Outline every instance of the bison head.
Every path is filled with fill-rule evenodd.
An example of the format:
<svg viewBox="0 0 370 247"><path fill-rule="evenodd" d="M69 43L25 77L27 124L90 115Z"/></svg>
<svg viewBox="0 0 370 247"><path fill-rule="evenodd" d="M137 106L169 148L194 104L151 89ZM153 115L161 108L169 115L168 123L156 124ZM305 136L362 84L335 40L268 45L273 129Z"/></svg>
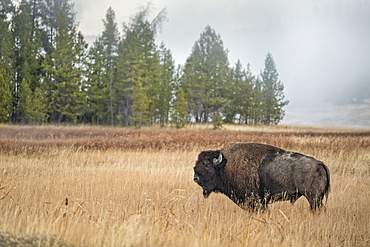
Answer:
<svg viewBox="0 0 370 247"><path fill-rule="evenodd" d="M198 159L194 168L194 180L198 185L202 187L203 191L203 195L206 199L210 194L212 192L218 192L220 189L222 183L221 172L226 162L221 153L221 151L204 151L199 154Z"/></svg>

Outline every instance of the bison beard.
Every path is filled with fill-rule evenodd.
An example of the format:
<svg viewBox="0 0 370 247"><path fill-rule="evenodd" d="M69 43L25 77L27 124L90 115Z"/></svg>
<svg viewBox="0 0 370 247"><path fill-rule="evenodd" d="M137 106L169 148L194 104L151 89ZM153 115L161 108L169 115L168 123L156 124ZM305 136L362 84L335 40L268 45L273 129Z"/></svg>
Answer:
<svg viewBox="0 0 370 247"><path fill-rule="evenodd" d="M203 195L205 199L213 192L219 192L224 194L241 207L245 209L249 208L254 209L265 209L268 203L272 201L290 200L293 204L300 196L305 196L309 202L312 210L315 210L323 206L322 201L325 195L327 200L330 187L330 174L328 168L321 162L311 157L277 148L269 145L254 143L233 143L225 146L222 150L212 151L204 151L199 154L198 159L194 168L194 180L203 190Z"/></svg>

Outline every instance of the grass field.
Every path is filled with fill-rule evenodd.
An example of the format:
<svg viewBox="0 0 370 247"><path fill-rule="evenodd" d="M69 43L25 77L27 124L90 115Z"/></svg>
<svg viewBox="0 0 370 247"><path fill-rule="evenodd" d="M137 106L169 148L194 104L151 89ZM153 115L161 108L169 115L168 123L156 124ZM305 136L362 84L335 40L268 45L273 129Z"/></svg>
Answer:
<svg viewBox="0 0 370 247"><path fill-rule="evenodd" d="M194 127L182 130L158 129L154 128L138 130L119 128L77 127L25 127L0 125L0 246L242 246L370 246L370 129L315 128L292 126L260 127L246 127L226 126L226 130L211 130L200 127ZM329 167L331 174L331 191L326 206L326 212L311 213L306 199L302 197L293 206L288 202L273 203L265 213L254 213L242 210L223 195L214 193L207 199L203 198L201 188L193 182L193 168L199 152L206 149L218 149L228 143L241 141L266 143L309 155L321 160Z"/></svg>

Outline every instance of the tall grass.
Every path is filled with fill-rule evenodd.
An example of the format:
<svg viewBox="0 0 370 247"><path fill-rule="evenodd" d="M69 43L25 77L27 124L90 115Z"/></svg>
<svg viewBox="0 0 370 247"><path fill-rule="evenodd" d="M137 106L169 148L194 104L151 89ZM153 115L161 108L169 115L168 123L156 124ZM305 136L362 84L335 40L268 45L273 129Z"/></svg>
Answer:
<svg viewBox="0 0 370 247"><path fill-rule="evenodd" d="M369 132L296 131L286 132L255 130L220 131L198 130L173 131L169 130L149 130L53 128L54 138L58 137L41 148L29 151L28 147L40 143L48 143L47 131L42 131L37 128L22 128L6 127L8 134L0 133L2 146L0 157L0 230L8 235L1 237L20 245L121 246L337 246L370 246L370 195L368 191L370 184L370 136ZM213 194L207 199L203 198L201 188L192 181L193 169L198 153L205 148L211 149L220 147L239 135L240 141L249 141L242 138L276 145L313 156L323 161L330 168L332 186L325 212L311 213L306 198L301 198L293 206L288 202L272 203L266 213L254 213L242 210L222 194ZM105 144L108 148L89 148L78 146L79 138L92 141L82 134L90 132L102 133L95 140ZM142 142L141 147L114 147L113 141L121 137L129 136L137 142ZM10 132L29 135L13 141ZM165 142L161 148L148 145L150 139L157 143ZM101 138L105 131L111 138ZM5 140L13 146L6 149ZM37 132L45 137L38 137L32 132ZM68 137L61 137L63 132ZM165 141L170 137L173 141Z"/></svg>

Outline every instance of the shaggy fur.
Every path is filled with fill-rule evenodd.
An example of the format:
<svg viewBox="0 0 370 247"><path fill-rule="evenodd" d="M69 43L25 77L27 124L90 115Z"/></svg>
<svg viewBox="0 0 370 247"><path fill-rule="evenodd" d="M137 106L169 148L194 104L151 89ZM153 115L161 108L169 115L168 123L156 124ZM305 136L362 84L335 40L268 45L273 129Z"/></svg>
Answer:
<svg viewBox="0 0 370 247"><path fill-rule="evenodd" d="M227 196L242 208L250 208L254 209L265 208L270 201L289 200L293 202L303 195L308 199L312 210L322 206L322 200L324 196L328 197L328 193L330 188L330 176L328 168L320 161L318 161L311 157L296 153L287 151L273 146L255 143L233 143L225 146L222 150L223 161L217 165L213 164L213 159L219 156L220 150L212 151L204 151L199 154L198 159L194 168L194 181L200 185L203 189L203 194L206 199L213 192L220 192Z"/></svg>

